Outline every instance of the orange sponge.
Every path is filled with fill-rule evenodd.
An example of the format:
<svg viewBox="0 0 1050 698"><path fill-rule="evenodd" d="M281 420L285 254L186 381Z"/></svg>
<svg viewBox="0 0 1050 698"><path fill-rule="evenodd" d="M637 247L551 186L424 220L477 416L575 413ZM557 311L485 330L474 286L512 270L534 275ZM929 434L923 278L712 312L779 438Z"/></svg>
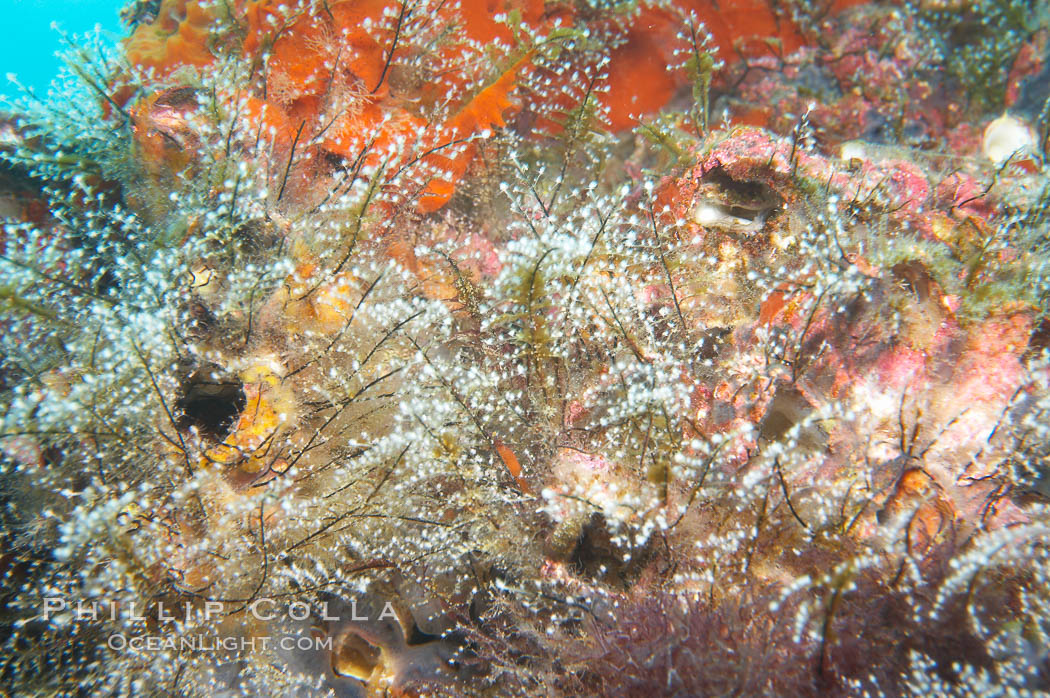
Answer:
<svg viewBox="0 0 1050 698"><path fill-rule="evenodd" d="M214 57L208 47L209 26L215 17L195 0L163 0L154 22L140 24L125 42L126 55L131 63L146 68L152 68L162 75L169 73L182 65L202 66L211 62Z"/></svg>

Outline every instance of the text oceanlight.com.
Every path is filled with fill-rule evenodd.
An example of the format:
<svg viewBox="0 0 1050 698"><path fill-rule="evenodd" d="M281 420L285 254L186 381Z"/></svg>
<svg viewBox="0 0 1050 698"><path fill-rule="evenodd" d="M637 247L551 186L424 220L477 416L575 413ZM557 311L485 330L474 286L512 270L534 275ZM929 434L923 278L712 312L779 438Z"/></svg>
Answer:
<svg viewBox="0 0 1050 698"><path fill-rule="evenodd" d="M162 601L144 607L133 602L78 601L72 602L56 597L44 598L41 616L46 621L58 624L92 622L140 622L150 627L169 625L182 630L168 634L134 634L119 632L108 635L103 645L114 651L152 652L169 651L222 651L231 653L275 650L290 651L331 651L333 639L329 634L308 632L282 632L275 635L219 636L212 633L185 632L188 622L205 623L233 615L242 615L266 623L271 629L284 628L288 631L297 624L288 627L283 621L301 622L310 620L334 623L398 620L391 602L385 602L380 611L374 602L360 606L356 600L309 604L301 601L282 603L263 597L249 602L229 603L215 600L166 606Z"/></svg>
<svg viewBox="0 0 1050 698"><path fill-rule="evenodd" d="M264 651L274 648L289 651L293 650L306 651L333 650L333 638L329 636L318 637L310 636L285 636L277 638L269 636L241 637L187 636L138 636L128 637L121 633L110 635L106 642L106 646L115 651L129 650L140 652L177 650L182 651L225 651L229 652Z"/></svg>

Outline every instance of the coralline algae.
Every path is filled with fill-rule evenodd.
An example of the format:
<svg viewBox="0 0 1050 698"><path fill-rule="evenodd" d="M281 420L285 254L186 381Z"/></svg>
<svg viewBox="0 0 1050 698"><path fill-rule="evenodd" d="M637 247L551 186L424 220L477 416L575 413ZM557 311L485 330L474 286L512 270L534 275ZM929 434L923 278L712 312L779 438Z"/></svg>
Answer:
<svg viewBox="0 0 1050 698"><path fill-rule="evenodd" d="M610 2L383 0L165 0L128 6L129 36L116 53L89 41L75 45L52 94L11 104L3 132L0 359L3 628L2 686L17 694L220 695L1038 695L1050 689L1050 509L1048 503L1050 183L1045 166L1050 110L1043 88L1050 22L1045 6L1024 2Z"/></svg>

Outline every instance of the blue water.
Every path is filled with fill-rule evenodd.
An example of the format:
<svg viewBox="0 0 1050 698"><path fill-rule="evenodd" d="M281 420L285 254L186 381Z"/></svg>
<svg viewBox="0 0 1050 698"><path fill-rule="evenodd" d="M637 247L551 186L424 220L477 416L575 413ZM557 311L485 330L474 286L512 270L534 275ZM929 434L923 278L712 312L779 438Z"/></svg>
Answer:
<svg viewBox="0 0 1050 698"><path fill-rule="evenodd" d="M20 83L44 93L51 80L57 73L62 63L54 54L63 46L59 34L50 26L55 23L68 34L83 34L92 30L98 25L115 40L124 34L124 29L119 20L119 9L127 4L127 0L0 0L0 11L5 19L3 23L7 28L0 44L0 95L17 96L18 90L5 78L8 73L16 74Z"/></svg>

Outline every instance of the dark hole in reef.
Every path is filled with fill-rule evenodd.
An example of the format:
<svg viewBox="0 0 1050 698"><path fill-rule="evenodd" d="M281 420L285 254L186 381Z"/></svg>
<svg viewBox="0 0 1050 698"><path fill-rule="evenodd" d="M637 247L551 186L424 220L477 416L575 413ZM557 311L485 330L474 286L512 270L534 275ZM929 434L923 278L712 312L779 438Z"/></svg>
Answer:
<svg viewBox="0 0 1050 698"><path fill-rule="evenodd" d="M593 578L600 576L601 566L619 563L620 559L604 525L604 518L599 514L594 514L585 526L580 534L576 546L569 559L570 565L581 573Z"/></svg>
<svg viewBox="0 0 1050 698"><path fill-rule="evenodd" d="M770 441L776 441L786 434L794 425L806 417L813 409L798 389L790 385L781 385L777 390L760 425L760 438Z"/></svg>
<svg viewBox="0 0 1050 698"><path fill-rule="evenodd" d="M486 674L488 669L485 661L480 655L476 644L469 642L465 632L458 630L447 633L444 639L447 644L456 649L447 660L450 668L459 679L464 680L480 679Z"/></svg>
<svg viewBox="0 0 1050 698"><path fill-rule="evenodd" d="M236 418L246 407L246 396L241 382L225 373L217 366L211 365L199 368L190 374L183 382L180 396L175 405L178 414L177 426L184 431L194 426L204 436L218 440L224 439L230 432Z"/></svg>
<svg viewBox="0 0 1050 698"><path fill-rule="evenodd" d="M237 227L233 232L233 238L238 243L239 249L248 254L253 255L267 252L275 248L280 244L282 237L275 226L269 226L256 223L247 223Z"/></svg>
<svg viewBox="0 0 1050 698"><path fill-rule="evenodd" d="M1036 325L1029 338L1028 353L1033 354L1041 351L1050 347L1050 318L1044 317Z"/></svg>
<svg viewBox="0 0 1050 698"><path fill-rule="evenodd" d="M600 579L612 584L620 584L625 590L636 580L644 566L652 557L652 551L649 546L633 551L629 560L623 559L626 551L615 544L609 533L604 516L595 512L583 528L576 545L568 561L570 566L585 578Z"/></svg>
<svg viewBox="0 0 1050 698"><path fill-rule="evenodd" d="M702 184L717 187L719 194L717 205L720 211L736 218L751 221L764 220L782 207L783 199L773 188L762 182L753 180L743 181L732 178L722 167L716 167L705 174L701 180Z"/></svg>
<svg viewBox="0 0 1050 698"><path fill-rule="evenodd" d="M413 622L411 629L405 640L406 645L420 645L441 639L441 636L428 633L422 630L417 623Z"/></svg>
<svg viewBox="0 0 1050 698"><path fill-rule="evenodd" d="M715 327L710 327L703 331L701 337L696 346L697 348L696 359L701 360L712 359L716 357L726 337L730 335L732 331L731 328Z"/></svg>
<svg viewBox="0 0 1050 698"><path fill-rule="evenodd" d="M805 419L814 408L798 389L790 385L782 385L777 390L760 426L759 437L765 441L772 442L781 439L797 424ZM814 426L803 430L799 437L799 446L818 450L824 447L827 438L820 428Z"/></svg>
<svg viewBox="0 0 1050 698"><path fill-rule="evenodd" d="M130 30L134 30L139 24L151 24L157 19L162 4L160 0L139 0L126 6L120 13L120 17L122 21Z"/></svg>
<svg viewBox="0 0 1050 698"><path fill-rule="evenodd" d="M108 295L113 291L119 290L120 284L118 277L111 269L105 268L100 271L95 280L95 289L97 294L105 296Z"/></svg>
<svg viewBox="0 0 1050 698"><path fill-rule="evenodd" d="M192 297L189 303L188 310L187 336L194 338L204 338L218 326L218 320L214 313L197 297Z"/></svg>
<svg viewBox="0 0 1050 698"><path fill-rule="evenodd" d="M81 471L77 466L84 461L83 455L78 453L78 443L73 440L66 440L58 442L51 443L41 448L40 455L40 462L46 469L53 470L66 467L67 479L67 485L74 492L83 492L91 483L91 475L87 472Z"/></svg>
<svg viewBox="0 0 1050 698"><path fill-rule="evenodd" d="M488 592L483 589L475 593L469 604L468 611L468 616L471 622L480 627L485 623L486 616L486 612L491 606L491 599Z"/></svg>
<svg viewBox="0 0 1050 698"><path fill-rule="evenodd" d="M925 302L930 296L935 282L924 265L915 259L893 265L892 271L894 276L899 280L906 290L914 294L920 302Z"/></svg>
<svg viewBox="0 0 1050 698"><path fill-rule="evenodd" d="M191 87L177 87L166 90L154 100L154 107L167 107L192 108L197 106L197 92L195 88Z"/></svg>

